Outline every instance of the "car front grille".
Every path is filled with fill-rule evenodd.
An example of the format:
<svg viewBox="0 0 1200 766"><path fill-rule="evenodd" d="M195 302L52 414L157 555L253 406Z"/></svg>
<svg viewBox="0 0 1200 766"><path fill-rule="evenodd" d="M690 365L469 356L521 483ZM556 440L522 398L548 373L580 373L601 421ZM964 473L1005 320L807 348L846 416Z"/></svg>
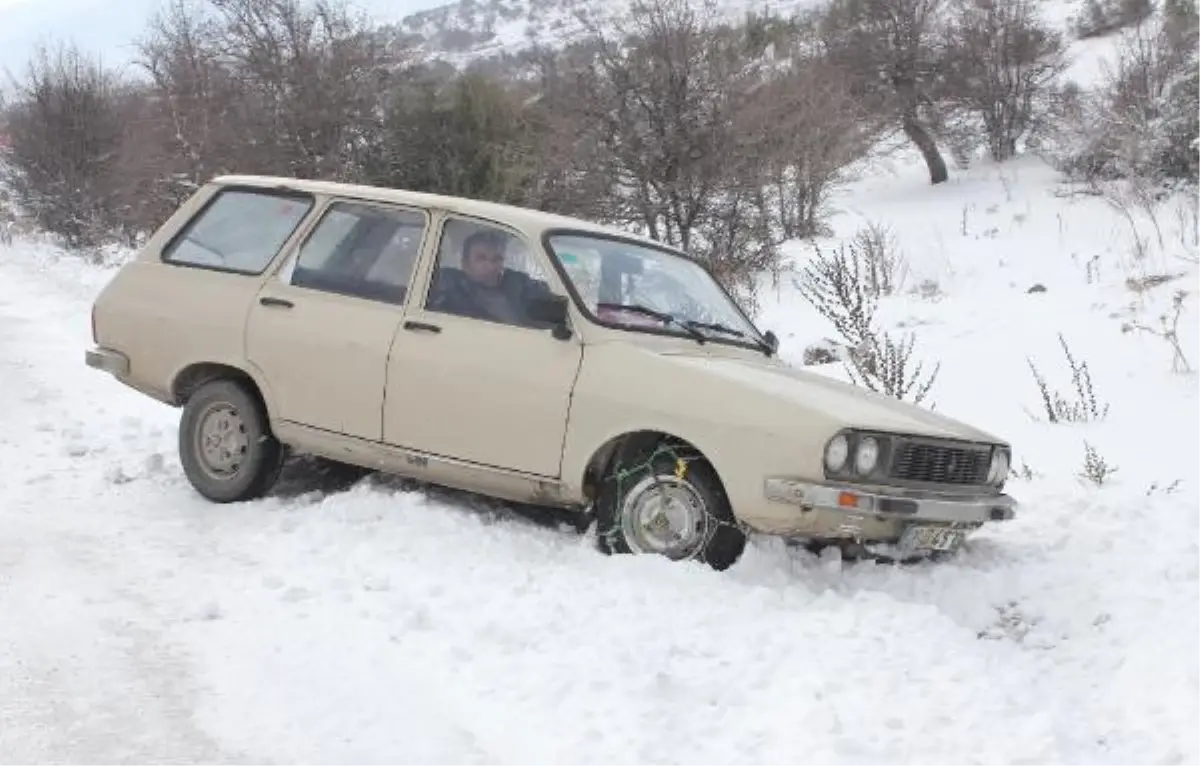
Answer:
<svg viewBox="0 0 1200 766"><path fill-rule="evenodd" d="M953 446L924 441L900 440L895 446L889 472L891 478L908 482L957 485L981 485L986 483L990 462L990 449L984 446L974 447Z"/></svg>

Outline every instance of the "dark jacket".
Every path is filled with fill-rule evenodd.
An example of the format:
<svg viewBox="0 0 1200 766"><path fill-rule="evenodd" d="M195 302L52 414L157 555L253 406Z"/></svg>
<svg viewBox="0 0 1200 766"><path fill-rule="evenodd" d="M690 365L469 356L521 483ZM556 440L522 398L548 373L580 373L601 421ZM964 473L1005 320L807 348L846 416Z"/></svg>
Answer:
<svg viewBox="0 0 1200 766"><path fill-rule="evenodd" d="M497 319L488 312L478 297L478 289L459 268L444 267L438 270L430 295L429 309L482 319ZM502 276L499 290L507 299L511 309L518 319L518 323L527 326L536 326L529 318L526 310L528 301L532 296L550 294L548 285L519 271L505 270Z"/></svg>

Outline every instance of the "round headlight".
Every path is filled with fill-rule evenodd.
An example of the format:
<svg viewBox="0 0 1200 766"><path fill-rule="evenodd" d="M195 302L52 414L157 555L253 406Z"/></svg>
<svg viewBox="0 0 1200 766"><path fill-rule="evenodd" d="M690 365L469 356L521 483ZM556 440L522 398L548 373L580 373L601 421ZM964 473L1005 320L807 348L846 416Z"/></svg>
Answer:
<svg viewBox="0 0 1200 766"><path fill-rule="evenodd" d="M993 453L990 465L987 479L989 483L1000 485L1007 478L1009 471L1009 460L1006 450L996 449Z"/></svg>
<svg viewBox="0 0 1200 766"><path fill-rule="evenodd" d="M860 474L869 474L876 466L879 454L879 448L878 441L872 437L865 437L859 443L855 455L855 469Z"/></svg>
<svg viewBox="0 0 1200 766"><path fill-rule="evenodd" d="M843 435L836 435L828 444L825 451L825 463L828 470L835 472L839 471L845 466L849 451L847 438Z"/></svg>

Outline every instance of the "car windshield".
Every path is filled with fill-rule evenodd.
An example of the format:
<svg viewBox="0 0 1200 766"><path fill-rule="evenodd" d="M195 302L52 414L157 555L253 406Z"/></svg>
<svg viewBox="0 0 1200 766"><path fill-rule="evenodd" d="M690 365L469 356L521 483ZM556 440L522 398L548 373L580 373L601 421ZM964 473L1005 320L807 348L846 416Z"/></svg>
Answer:
<svg viewBox="0 0 1200 766"><path fill-rule="evenodd" d="M551 253L559 261L588 312L603 322L632 329L652 328L705 339L757 345L764 343L760 334L711 275L698 264L680 255L649 246L580 233L554 234L548 238Z"/></svg>

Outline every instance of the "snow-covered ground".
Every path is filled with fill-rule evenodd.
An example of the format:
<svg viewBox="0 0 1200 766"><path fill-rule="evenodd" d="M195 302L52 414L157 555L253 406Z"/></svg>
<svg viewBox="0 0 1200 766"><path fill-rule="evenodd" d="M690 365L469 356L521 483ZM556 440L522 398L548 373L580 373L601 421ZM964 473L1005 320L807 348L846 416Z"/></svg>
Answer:
<svg viewBox="0 0 1200 766"><path fill-rule="evenodd" d="M602 557L588 537L372 477L342 492L294 475L270 499L236 506L208 505L186 485L175 452L177 414L84 367L91 298L111 273L28 241L0 248L0 654L0 761L568 762L1196 762L1199 758L1197 375L1172 373L1167 343L1119 328L1135 317L1150 324L1178 286L1191 292L1180 330L1189 362L1197 366L1197 267L1175 256L1197 252L1168 211L1161 215L1165 249L1151 232L1148 257L1133 259L1129 225L1097 199L1056 197L1053 174L1031 159L998 168L985 165L932 189L918 166L873 175L838 197L840 238L868 219L890 224L910 264L909 286L935 279L941 292L932 300L904 293L884 301L881 318L917 331L916 355L943 363L931 397L937 408L1008 437L1032 474L1009 485L1023 503L1018 520L983 531L955 561L896 568L820 558L757 539L738 566L725 574L651 558ZM1029 417L1041 409L1026 357L1062 392L1072 389L1057 333L1090 367L1097 395L1112 408L1100 423L1050 424ZM788 358L831 331L784 279L765 295L761 323L779 332ZM1102 488L1080 482L1085 439L1118 470ZM1139 296L1124 282L1140 272L1182 275Z"/></svg>

